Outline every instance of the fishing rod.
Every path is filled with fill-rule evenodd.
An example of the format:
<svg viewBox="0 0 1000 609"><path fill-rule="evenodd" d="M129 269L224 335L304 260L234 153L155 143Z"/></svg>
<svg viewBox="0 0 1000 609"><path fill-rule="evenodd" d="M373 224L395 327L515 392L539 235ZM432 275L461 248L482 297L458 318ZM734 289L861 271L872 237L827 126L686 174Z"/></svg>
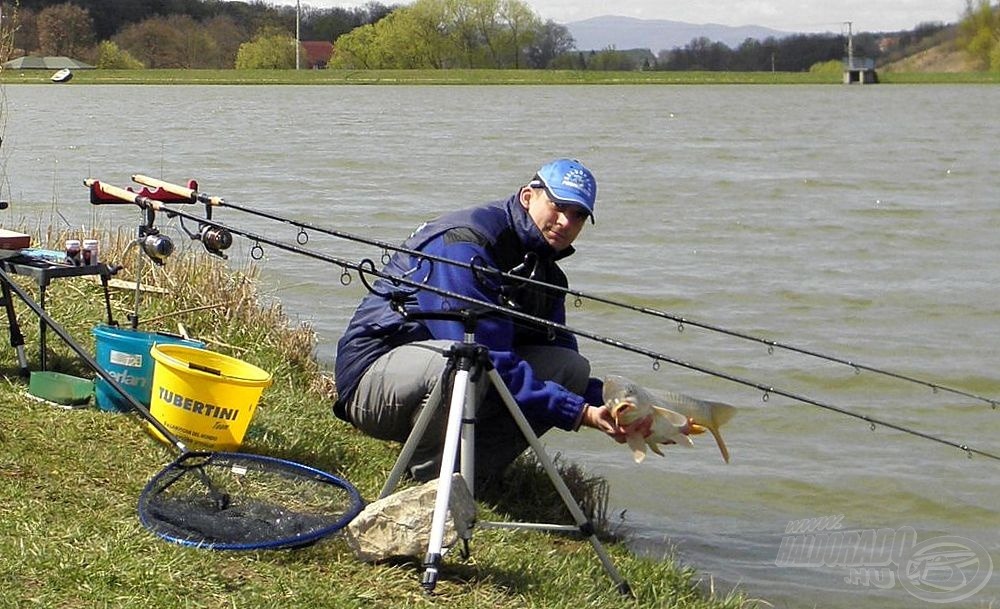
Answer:
<svg viewBox="0 0 1000 609"><path fill-rule="evenodd" d="M943 438L788 391L672 357L646 348L592 332L575 328L462 294L416 281L405 276L396 276L377 269L373 260L366 259L356 262L324 254L280 241L181 211L149 196L87 178L83 183L90 189L91 203L96 205L121 202L132 203L150 212L161 211L169 217L175 216L191 220L244 237L254 242L257 248L263 243L280 249L339 266L345 274L355 271L368 290L378 293L364 277L368 275L384 280L397 287L404 286L415 291L426 290L443 297L465 302L478 308L546 328L551 332L566 332L606 345L648 357L654 361L654 369L659 369L660 361L756 389L763 393L763 400L767 401L770 395L778 395L803 403L864 421L874 430L877 425L964 451L971 458L974 454L1000 462L1000 455Z"/></svg>
<svg viewBox="0 0 1000 609"><path fill-rule="evenodd" d="M214 206L229 208L256 216L288 224L301 229L296 240L301 246L308 242L307 230L412 256L463 268L472 271L562 293L580 299L584 299L675 322L679 331L690 326L767 346L769 354L778 349L852 367L857 373L864 371L927 387L935 392L945 392L987 403L995 410L1000 408L1000 402L996 399L900 373L857 362L840 356L825 354L817 351L696 320L658 309L633 305L599 295L585 292L567 287L557 286L532 278L471 262L464 262L415 250L387 242L323 227L225 201L222 197L208 195L197 190L197 183L192 180L186 187L136 173L131 179L138 183L170 194L179 199L175 202L205 204L207 217L211 218L210 208Z"/></svg>

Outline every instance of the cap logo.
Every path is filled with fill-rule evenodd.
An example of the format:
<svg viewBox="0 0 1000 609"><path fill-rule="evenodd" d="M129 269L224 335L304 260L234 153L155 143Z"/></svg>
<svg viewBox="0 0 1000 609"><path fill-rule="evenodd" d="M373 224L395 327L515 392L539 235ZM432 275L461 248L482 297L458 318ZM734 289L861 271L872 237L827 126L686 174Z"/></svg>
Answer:
<svg viewBox="0 0 1000 609"><path fill-rule="evenodd" d="M591 182L586 174L582 169L574 168L567 172L562 179L562 185L577 189L585 193L589 196L592 196Z"/></svg>

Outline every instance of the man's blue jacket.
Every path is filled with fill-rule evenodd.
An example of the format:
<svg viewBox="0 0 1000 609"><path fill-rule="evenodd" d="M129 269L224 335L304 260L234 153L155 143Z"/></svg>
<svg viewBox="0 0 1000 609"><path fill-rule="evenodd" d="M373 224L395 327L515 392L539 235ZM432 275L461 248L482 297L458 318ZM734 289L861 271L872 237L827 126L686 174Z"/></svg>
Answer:
<svg viewBox="0 0 1000 609"><path fill-rule="evenodd" d="M450 213L417 228L402 247L480 267L490 267L565 288L568 279L555 262L573 253L572 247L558 253L549 245L515 194L508 199ZM431 312L475 307L466 301L378 279L372 292L365 296L340 340L334 369L340 402L348 402L369 365L399 345L430 339L463 340L462 322L446 320L408 320L394 308L388 294L395 294L407 311ZM556 331L509 316L491 315L480 317L474 340L488 349L491 361L533 427L575 429L585 404L601 405L601 382L592 378L585 396L578 395L555 383L536 379L529 364L517 355L517 348L527 345L551 345L577 350L576 336L564 331ZM396 252L382 271L479 300L514 309L561 325L565 323L565 293L493 275L462 266L430 261L404 252ZM334 410L343 417L340 407Z"/></svg>

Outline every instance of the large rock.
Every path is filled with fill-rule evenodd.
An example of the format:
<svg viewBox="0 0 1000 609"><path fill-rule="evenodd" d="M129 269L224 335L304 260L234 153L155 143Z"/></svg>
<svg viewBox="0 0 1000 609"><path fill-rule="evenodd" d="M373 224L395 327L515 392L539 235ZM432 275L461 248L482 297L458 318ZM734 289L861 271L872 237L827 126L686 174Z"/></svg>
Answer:
<svg viewBox="0 0 1000 609"><path fill-rule="evenodd" d="M401 557L412 557L423 560L427 554L431 526L439 481L433 480L417 487L410 488L369 504L345 529L345 539L358 558L366 562L378 562ZM476 504L461 474L455 473L452 478L449 515L446 522L443 547L447 548L454 544L458 539L467 536L476 519Z"/></svg>

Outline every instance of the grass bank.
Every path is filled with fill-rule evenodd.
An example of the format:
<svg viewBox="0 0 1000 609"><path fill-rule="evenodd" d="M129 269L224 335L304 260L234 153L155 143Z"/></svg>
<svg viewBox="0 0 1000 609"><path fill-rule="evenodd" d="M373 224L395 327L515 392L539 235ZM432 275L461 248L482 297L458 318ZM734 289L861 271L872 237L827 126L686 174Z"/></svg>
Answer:
<svg viewBox="0 0 1000 609"><path fill-rule="evenodd" d="M828 76L803 73L725 72L679 72L629 71L615 72L595 71L454 69L450 70L163 70L77 70L70 84L133 84L306 85L366 84L379 85L510 85L637 84L811 84L836 82ZM5 71L0 74L0 84L49 82L50 72L45 70Z"/></svg>
<svg viewBox="0 0 1000 609"><path fill-rule="evenodd" d="M92 407L68 411L28 398L12 349L3 349L0 359L0 558L0 607L232 608L407 607L425 606L488 607L617 608L623 607L588 543L567 536L533 532L477 531L469 561L446 557L435 596L424 595L419 585L421 568L414 563L375 566L359 563L337 536L299 550L224 553L188 548L162 541L142 528L136 515L136 502L145 483L175 456L170 448L153 440L135 415L104 413ZM212 348L272 371L276 382L265 392L243 450L290 459L340 475L353 482L367 499L377 495L399 447L362 436L329 415L331 385L311 356L316 338L309 327L288 322L278 303L262 301L253 268L236 271L200 252L175 254L162 269L147 264L141 280L169 290L169 296L145 294L141 329L176 331L178 321ZM670 560L656 561L634 557L618 542L607 545L615 563L639 596L627 606L732 609L753 604L737 594L714 595L710 583ZM105 316L99 284L82 279L54 281L47 292L48 310L81 343L93 349L92 327ZM527 507L557 518L562 507L545 480L523 465L502 490L481 506L489 519L520 518ZM90 375L69 349L50 333L50 367L66 372ZM121 257L132 230L100 234L104 259L134 265L134 253ZM16 305L32 363L38 362L37 320L23 304ZM113 290L113 312L122 325L133 306L132 290ZM42 242L59 243L64 235L46 234ZM30 280L17 279L32 294L38 291ZM129 268L119 276L134 281Z"/></svg>
<svg viewBox="0 0 1000 609"><path fill-rule="evenodd" d="M161 85L175 84L230 85L574 85L579 84L602 85L690 85L841 84L840 75L793 72L720 72L699 71L683 72L648 71L604 72L598 71L518 70L272 70L86 70L76 71L70 84L138 84ZM932 73L894 72L879 74L881 82L891 84L911 84L1000 83L1000 72ZM0 84L49 84L50 70L13 71L4 69L0 74Z"/></svg>

